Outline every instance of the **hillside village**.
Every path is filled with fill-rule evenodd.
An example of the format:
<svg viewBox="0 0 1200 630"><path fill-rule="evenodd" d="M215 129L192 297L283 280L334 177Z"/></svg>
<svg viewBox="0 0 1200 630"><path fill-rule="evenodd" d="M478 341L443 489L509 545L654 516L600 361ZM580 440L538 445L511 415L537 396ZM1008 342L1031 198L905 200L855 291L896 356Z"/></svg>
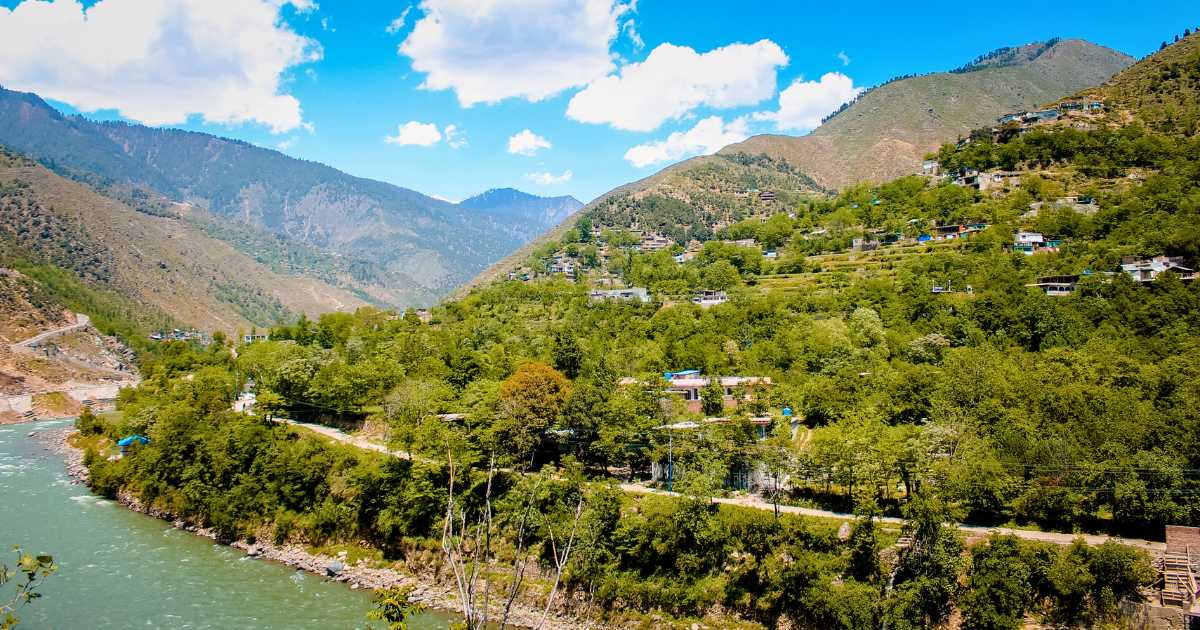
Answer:
<svg viewBox="0 0 1200 630"><path fill-rule="evenodd" d="M650 302L655 295L664 306L686 298L704 308L728 301L727 291L744 282L748 291L759 285L764 290L827 284L826 274L877 274L895 266L892 262L882 268L872 262L958 246L990 229L996 213L952 221L930 216L894 217L885 228L870 215L888 214L887 200L861 186L839 197L835 207L849 213L827 213L824 219L813 216L821 201L818 193L780 198L776 191L751 188L726 188L713 182L708 190L729 194L735 203L721 216L672 198L663 200L647 195L635 200L617 198L591 211L556 244L547 244L519 266L507 271L507 280L527 282L556 277L592 287L592 299ZM928 156L918 175L931 190L949 185L974 192L976 200L1010 202L1003 229L1010 230L1004 249L1029 256L1058 253L1065 243L1065 235L1039 232L1039 216L1096 215L1101 193L1146 178L1147 172L1133 168L1117 177L1080 177L1074 170L1034 169L980 169L969 166L972 143L986 138L990 144L1000 144L1032 132L1047 133L1064 128L1085 132L1100 128L1119 128L1122 120L1108 113L1102 101L1066 99L1046 109L1002 115L993 127L978 130L944 150L946 165L935 155ZM1137 281L1146 283L1168 268L1186 282L1195 278L1191 263L1178 256L1122 256L1119 269L1081 269L1071 274L1041 276L1026 286L1041 288L1049 295L1064 295L1073 291L1081 275L1103 277L1122 270ZM681 269L704 267L721 258L734 261L739 278L697 278L686 289L678 283L656 287L638 286L638 267L663 261L662 251ZM666 234L633 218L654 218L662 205L685 205L674 213L693 217L693 223L681 224L685 231ZM955 293L953 282L936 280L931 293ZM643 213L612 210L632 204ZM956 290L971 293L971 286L966 283Z"/></svg>

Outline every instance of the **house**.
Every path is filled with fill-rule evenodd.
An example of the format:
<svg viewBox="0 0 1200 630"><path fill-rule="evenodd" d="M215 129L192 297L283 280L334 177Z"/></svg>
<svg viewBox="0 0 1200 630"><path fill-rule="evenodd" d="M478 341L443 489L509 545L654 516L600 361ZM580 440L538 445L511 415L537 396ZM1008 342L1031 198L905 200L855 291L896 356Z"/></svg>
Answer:
<svg viewBox="0 0 1200 630"><path fill-rule="evenodd" d="M763 191L759 193L758 197L761 202L765 204L773 204L776 200L776 193L769 191Z"/></svg>
<svg viewBox="0 0 1200 630"><path fill-rule="evenodd" d="M667 382L665 390L667 394L682 398L688 413L699 414L703 409L703 391L715 382L722 388L722 406L726 409L736 409L740 401L752 401L754 387L760 385L768 386L772 384L770 377L743 376L707 377L694 370L688 370L669 374L665 377Z"/></svg>
<svg viewBox="0 0 1200 630"><path fill-rule="evenodd" d="M1057 297L1067 296L1075 291L1080 278L1080 275L1057 275L1053 276L1048 276L1038 277L1034 283L1026 284L1025 287L1037 288L1043 292L1046 296Z"/></svg>
<svg viewBox="0 0 1200 630"><path fill-rule="evenodd" d="M1188 281L1195 279L1196 274L1194 270L1183 265L1183 259L1179 257L1157 256L1149 259L1128 257L1123 259L1121 267L1123 271L1135 281L1145 283L1154 281L1160 274L1169 271L1178 276L1181 280Z"/></svg>
<svg viewBox="0 0 1200 630"><path fill-rule="evenodd" d="M635 301L643 303L647 303L651 301L650 295L645 287L630 287L630 288L606 290L594 290L589 293L589 299L595 302L618 301Z"/></svg>
<svg viewBox="0 0 1200 630"><path fill-rule="evenodd" d="M692 302L698 305L702 308L707 308L728 302L727 294L723 291L708 291L706 290L692 297Z"/></svg>
<svg viewBox="0 0 1200 630"><path fill-rule="evenodd" d="M947 240L957 238L966 231L965 226L960 224L954 224L952 225L948 225L936 226L934 229L934 236L935 240Z"/></svg>
<svg viewBox="0 0 1200 630"><path fill-rule="evenodd" d="M567 256L559 254L553 261L550 267L551 274L556 275L561 275L572 280L576 278L577 264Z"/></svg>
<svg viewBox="0 0 1200 630"><path fill-rule="evenodd" d="M432 313L427 309L416 309L415 314L419 320L423 323L428 324L432 321Z"/></svg>
<svg viewBox="0 0 1200 630"><path fill-rule="evenodd" d="M1060 115L1059 109L1052 109L1040 110L1028 113L1023 119L1024 122L1034 124L1056 120Z"/></svg>
<svg viewBox="0 0 1200 630"><path fill-rule="evenodd" d="M1061 244L1061 240L1055 239L1046 239L1042 234L1033 232L1019 232L1015 235L1012 251L1031 255L1037 252L1047 251L1048 252L1057 252Z"/></svg>
<svg viewBox="0 0 1200 630"><path fill-rule="evenodd" d="M940 171L939 163L935 160L925 160L922 164L922 169L921 174L927 176L938 176Z"/></svg>
<svg viewBox="0 0 1200 630"><path fill-rule="evenodd" d="M243 343L248 344L265 341L269 340L269 335L260 333L251 333L243 336Z"/></svg>
<svg viewBox="0 0 1200 630"><path fill-rule="evenodd" d="M1018 123L1022 121L1028 113L1023 111L1022 111L1004 115L997 119L999 124L1003 125L1009 123Z"/></svg>
<svg viewBox="0 0 1200 630"><path fill-rule="evenodd" d="M644 234L639 244L638 248L643 251L656 251L669 248L674 245L674 240L655 233Z"/></svg>
<svg viewBox="0 0 1200 630"><path fill-rule="evenodd" d="M881 244L879 240L871 239L870 240L859 237L857 238L853 238L851 248L855 251L872 251L878 248Z"/></svg>
<svg viewBox="0 0 1200 630"><path fill-rule="evenodd" d="M673 257L676 263L682 264L691 260L697 257L698 253L697 251L690 249L678 254Z"/></svg>

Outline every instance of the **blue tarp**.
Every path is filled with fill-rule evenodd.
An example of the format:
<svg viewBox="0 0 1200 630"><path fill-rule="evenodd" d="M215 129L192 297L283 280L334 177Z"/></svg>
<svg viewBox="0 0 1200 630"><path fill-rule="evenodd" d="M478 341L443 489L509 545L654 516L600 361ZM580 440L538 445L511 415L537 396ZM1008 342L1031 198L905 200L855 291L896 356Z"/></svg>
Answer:
<svg viewBox="0 0 1200 630"><path fill-rule="evenodd" d="M147 437L139 435L133 435L120 439L117 444L121 447L126 447L136 442L142 445L148 444L151 441Z"/></svg>

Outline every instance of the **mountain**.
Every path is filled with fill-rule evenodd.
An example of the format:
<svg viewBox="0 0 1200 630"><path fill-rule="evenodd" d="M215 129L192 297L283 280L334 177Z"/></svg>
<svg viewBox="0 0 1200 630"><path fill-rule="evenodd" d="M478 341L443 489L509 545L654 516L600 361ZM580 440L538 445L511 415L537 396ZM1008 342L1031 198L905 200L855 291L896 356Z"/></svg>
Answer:
<svg viewBox="0 0 1200 630"><path fill-rule="evenodd" d="M1005 113L1027 110L1101 83L1135 61L1127 55L1081 40L1054 40L995 51L953 71L893 80L869 91L806 136L760 135L722 149L721 154L765 154L785 160L827 188L839 188L861 181L884 181L918 171L923 156L945 143L992 122Z"/></svg>
<svg viewBox="0 0 1200 630"><path fill-rule="evenodd" d="M460 202L458 206L480 213L484 219L491 221L498 229L507 230L510 235L524 242L529 241L558 224L565 218L583 207L583 203L571 196L541 197L510 188L501 188L490 190Z"/></svg>
<svg viewBox="0 0 1200 630"><path fill-rule="evenodd" d="M1178 133L1184 136L1193 136L1200 132L1200 29L1114 76L1102 85L1083 91L1076 97L1080 99L1094 98L1102 100L1110 110L1116 110L1120 121L1136 119L1147 126L1168 133Z"/></svg>
<svg viewBox="0 0 1200 630"><path fill-rule="evenodd" d="M521 244L526 227L506 223L502 214L481 222L477 211L383 182L354 177L319 163L291 158L279 152L206 134L112 122L95 122L79 116L65 116L35 95L0 89L0 142L32 157L58 173L108 189L119 189L141 196L159 193L168 199L204 209L213 216L228 219L286 239L361 262L380 278L381 288L374 297L400 305L428 302L464 281Z"/></svg>
<svg viewBox="0 0 1200 630"><path fill-rule="evenodd" d="M130 303L124 309L128 317L148 325L164 325L171 321L206 329L232 330L253 325L266 326L299 313L350 310L368 303L362 297L319 280L276 273L252 257L211 236L192 223L179 217L150 215L79 182L64 178L30 159L7 150L0 150L0 266L12 266L17 262L69 271L72 279L58 278L54 284L83 282L91 290L100 290Z"/></svg>
<svg viewBox="0 0 1200 630"><path fill-rule="evenodd" d="M807 195L832 193L837 188L861 180L886 180L919 171L923 157L943 144L989 123L1005 113L1032 108L1101 83L1134 61L1127 55L1080 40L1055 40L993 51L953 71L894 80L865 93L806 136L760 135L722 149L716 155L693 158L667 167L653 175L618 187L598 198L551 231L515 251L452 295L462 296L472 287L494 281L538 252L558 243L579 218L586 217L599 226L669 230L671 221L687 226L685 233L671 234L680 242L693 237L705 240L716 229L765 210L749 191L771 191L784 204ZM664 213L664 204L674 208Z"/></svg>
<svg viewBox="0 0 1200 630"><path fill-rule="evenodd" d="M682 244L692 240L709 240L720 227L754 216L758 216L806 197L823 195L829 192L785 161L762 155L722 154L692 158L671 166L649 177L624 185L606 193L567 218L552 229L526 244L450 295L460 297L473 288L500 278L535 255L555 246L580 218L587 218L593 227L620 231L633 230L661 235ZM763 201L759 192L769 192L776 197L774 201Z"/></svg>

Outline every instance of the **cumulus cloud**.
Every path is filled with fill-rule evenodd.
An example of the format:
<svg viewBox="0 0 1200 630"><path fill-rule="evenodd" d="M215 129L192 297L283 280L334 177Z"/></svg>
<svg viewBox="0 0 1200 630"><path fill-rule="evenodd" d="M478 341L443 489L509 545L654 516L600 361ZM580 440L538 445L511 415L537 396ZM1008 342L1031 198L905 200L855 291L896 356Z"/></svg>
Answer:
<svg viewBox="0 0 1200 630"><path fill-rule="evenodd" d="M398 49L400 53L410 58L414 70L426 74L422 88L433 90L453 90L463 107L517 97L539 101L572 87L583 85L613 70L609 46L619 32L618 19L630 9L629 5L609 0L423 0L419 8L424 14Z"/></svg>
<svg viewBox="0 0 1200 630"><path fill-rule="evenodd" d="M435 123L423 123L416 121L410 121L399 126L397 135L384 137L386 143L400 145L413 145L426 147L431 146L441 141L443 136Z"/></svg>
<svg viewBox="0 0 1200 630"><path fill-rule="evenodd" d="M404 9L399 16L389 23L385 30L389 34L396 34L405 27L408 15L413 7L409 6Z"/></svg>
<svg viewBox="0 0 1200 630"><path fill-rule="evenodd" d="M85 8L78 0L23 1L11 9L0 7L0 80L7 88L31 91L69 104L83 111L114 109L127 118L151 125L178 124L197 114L210 123L229 124L250 122L264 124L277 134L305 125L299 100L284 92L285 73L294 66L320 59L321 51L318 43L295 33L279 16L284 5L291 4L297 12L312 9L312 2L279 0L101 0Z"/></svg>
<svg viewBox="0 0 1200 630"><path fill-rule="evenodd" d="M540 186L548 186L567 183L572 179L573 175L572 171L568 169L559 175L548 172L537 172L525 174L526 179Z"/></svg>
<svg viewBox="0 0 1200 630"><path fill-rule="evenodd" d="M744 140L748 137L748 122L745 117L740 117L726 124L719 116L712 116L698 121L689 131L673 132L663 140L637 145L629 149L624 155L624 159L639 168L660 163L679 160L683 158L714 153L725 146Z"/></svg>
<svg viewBox="0 0 1200 630"><path fill-rule="evenodd" d="M831 72L822 76L819 81L806 81L798 79L780 93L778 110L774 112L761 112L754 115L755 120L773 121L779 130L807 131L815 128L821 124L821 119L861 93L863 88L854 86L851 78L841 73Z"/></svg>
<svg viewBox="0 0 1200 630"><path fill-rule="evenodd" d="M536 154L539 150L551 148L551 143L547 140L528 129L525 129L510 137L508 141L507 153L529 156Z"/></svg>
<svg viewBox="0 0 1200 630"><path fill-rule="evenodd" d="M837 57L842 63L844 67L850 65L851 61L848 55L843 51L839 51Z"/></svg>
<svg viewBox="0 0 1200 630"><path fill-rule="evenodd" d="M385 136L384 141L389 144L429 147L444 141L446 145L453 149L458 149L468 145L464 132L454 124L447 125L441 129L434 123L424 123L414 120L399 125L397 133L392 136Z"/></svg>
<svg viewBox="0 0 1200 630"><path fill-rule="evenodd" d="M773 96L776 88L776 69L787 64L788 58L779 46L766 39L753 44L733 44L700 54L691 48L667 44L657 46L643 62L627 64L618 73L596 80L574 96L568 104L567 116L577 121L601 124L606 123L620 129L639 131L651 131L670 119L680 118L697 107L729 108L756 104Z"/></svg>

